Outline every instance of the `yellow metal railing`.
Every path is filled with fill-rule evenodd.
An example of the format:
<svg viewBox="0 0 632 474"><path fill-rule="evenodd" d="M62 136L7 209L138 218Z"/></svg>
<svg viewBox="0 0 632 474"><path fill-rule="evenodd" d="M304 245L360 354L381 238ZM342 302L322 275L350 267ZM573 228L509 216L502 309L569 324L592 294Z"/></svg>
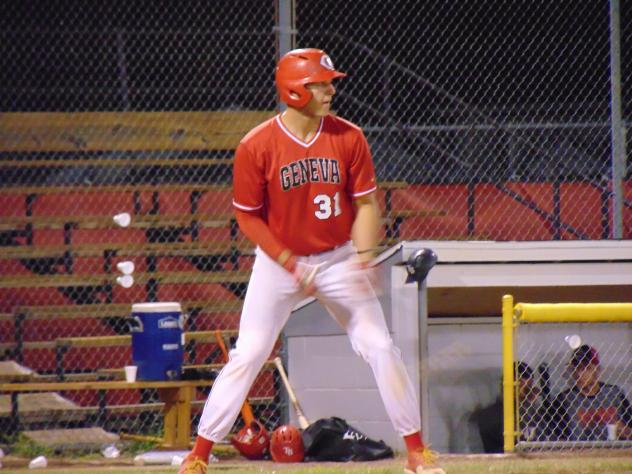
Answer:
<svg viewBox="0 0 632 474"><path fill-rule="evenodd" d="M514 451L516 436L520 433L516 432L516 410L515 401L517 386L514 368L515 361L514 352L514 332L520 323L594 323L617 322L632 322L632 303L560 303L556 304L546 303L539 304L525 303L514 304L513 295L505 295L502 299L503 391L504 441L504 452L510 452Z"/></svg>

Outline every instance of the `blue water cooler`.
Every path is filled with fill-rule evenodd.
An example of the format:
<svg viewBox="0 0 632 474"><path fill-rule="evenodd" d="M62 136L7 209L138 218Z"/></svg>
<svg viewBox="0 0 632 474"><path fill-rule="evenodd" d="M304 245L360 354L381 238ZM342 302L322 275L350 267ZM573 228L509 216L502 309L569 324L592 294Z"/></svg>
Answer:
<svg viewBox="0 0 632 474"><path fill-rule="evenodd" d="M159 303L140 303L132 305L132 322L131 326L132 340L132 356L133 364L138 366L137 380L176 380L181 379L183 355L183 318L180 304L175 302L161 302Z"/></svg>

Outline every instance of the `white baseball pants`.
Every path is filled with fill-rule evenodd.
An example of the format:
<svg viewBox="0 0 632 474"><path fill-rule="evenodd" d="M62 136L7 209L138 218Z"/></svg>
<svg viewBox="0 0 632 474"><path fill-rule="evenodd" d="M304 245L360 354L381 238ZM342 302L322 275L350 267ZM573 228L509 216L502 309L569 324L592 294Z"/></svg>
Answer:
<svg viewBox="0 0 632 474"><path fill-rule="evenodd" d="M349 243L330 251L297 259L300 265L321 265L315 278L317 297L339 324L346 330L354 351L370 365L387 412L396 431L403 436L420 430L420 417L415 391L401 359L400 351L393 343L388 331L381 306L366 277L352 262L356 249ZM261 250L257 249L255 262L244 302L236 347L230 351L229 361L216 378L200 419L198 435L215 442L222 440L230 431L253 382L272 350L295 305L306 297L300 291L293 277Z"/></svg>

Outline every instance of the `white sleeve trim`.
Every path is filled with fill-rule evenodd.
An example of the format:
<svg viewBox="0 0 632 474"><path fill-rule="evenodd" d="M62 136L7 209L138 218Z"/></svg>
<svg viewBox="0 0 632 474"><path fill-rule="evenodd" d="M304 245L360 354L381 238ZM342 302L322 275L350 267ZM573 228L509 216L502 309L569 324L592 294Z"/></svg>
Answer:
<svg viewBox="0 0 632 474"><path fill-rule="evenodd" d="M360 197L371 193L377 190L377 186L376 186L372 188L366 191L365 191L358 193L352 194L352 197Z"/></svg>
<svg viewBox="0 0 632 474"><path fill-rule="evenodd" d="M242 205L233 200L232 202L233 206L234 206L239 209L245 211L254 211L259 209L263 207L263 204L260 205L255 207L248 206Z"/></svg>

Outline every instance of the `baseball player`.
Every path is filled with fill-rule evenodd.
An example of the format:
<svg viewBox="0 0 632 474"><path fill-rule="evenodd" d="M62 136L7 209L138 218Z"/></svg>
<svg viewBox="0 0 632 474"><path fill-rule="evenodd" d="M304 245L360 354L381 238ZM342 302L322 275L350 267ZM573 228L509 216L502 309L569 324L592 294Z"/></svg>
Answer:
<svg viewBox="0 0 632 474"><path fill-rule="evenodd" d="M336 91L332 81L347 75L336 70L329 56L320 49L297 49L285 54L278 63L275 76L278 93L288 110L252 129L241 141L235 153L233 201L237 220L243 233L257 245L256 256L241 315L238 340L228 362L215 381L201 417L195 446L181 466L179 474L204 474L212 445L226 436L233 425L251 385L271 351L294 306L308 295L314 295L346 331L354 351L371 366L381 396L394 427L404 438L408 451L406 473L443 473L443 469L430 467L429 451L425 449L420 432L420 419L415 392L398 350L391 340L382 310L373 288L369 262L373 259L378 240L379 218L374 169L367 140L358 126L330 114L332 99Z"/></svg>

